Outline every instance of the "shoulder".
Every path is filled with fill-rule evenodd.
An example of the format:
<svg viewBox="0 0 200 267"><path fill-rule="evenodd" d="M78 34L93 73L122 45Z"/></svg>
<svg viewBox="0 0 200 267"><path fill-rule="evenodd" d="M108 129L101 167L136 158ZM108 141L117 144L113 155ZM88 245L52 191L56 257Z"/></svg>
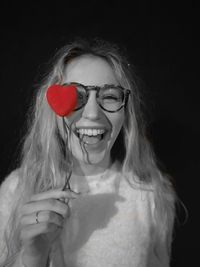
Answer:
<svg viewBox="0 0 200 267"><path fill-rule="evenodd" d="M15 191L16 188L18 183L19 177L19 170L17 169L13 171L7 176L6 176L0 185L0 192L5 191L3 190L8 190L12 192Z"/></svg>
<svg viewBox="0 0 200 267"><path fill-rule="evenodd" d="M172 209L173 208L176 201L176 194L169 180L168 181L166 177L161 178L163 179L161 180L156 179L158 178L152 179L152 182L143 182L138 176L133 173L129 172L124 175L121 175L120 182L120 190L128 195L133 198L137 196L140 200L148 202L151 204L152 211L156 211L154 210L160 205L167 210L171 204ZM159 202L159 205L158 204L157 202Z"/></svg>
<svg viewBox="0 0 200 267"><path fill-rule="evenodd" d="M19 171L20 170L16 169L7 176L4 179L0 185L0 200L1 200L5 197L7 197L7 195L12 194L14 193L17 187L19 180Z"/></svg>
<svg viewBox="0 0 200 267"><path fill-rule="evenodd" d="M5 216L9 213L13 202L13 198L17 187L19 182L19 171L17 170L15 170L9 174L3 181L0 186L0 212L1 216Z"/></svg>
<svg viewBox="0 0 200 267"><path fill-rule="evenodd" d="M19 179L19 171L15 170L6 177L4 179L0 186L0 253L0 264L4 256L3 256L2 252L5 244L4 241L4 232L8 224L9 219L12 209L13 205L15 202L15 193L18 185Z"/></svg>

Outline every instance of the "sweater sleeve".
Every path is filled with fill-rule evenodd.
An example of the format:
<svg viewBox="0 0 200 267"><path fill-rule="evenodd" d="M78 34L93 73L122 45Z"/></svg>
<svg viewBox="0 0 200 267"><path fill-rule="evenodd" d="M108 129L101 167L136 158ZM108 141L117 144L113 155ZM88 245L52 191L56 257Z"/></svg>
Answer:
<svg viewBox="0 0 200 267"><path fill-rule="evenodd" d="M14 200L14 194L17 187L18 182L18 178L17 171L13 171L10 175L6 177L0 186L0 265L4 260L6 253L5 247L4 232L6 228L12 208Z"/></svg>
<svg viewBox="0 0 200 267"><path fill-rule="evenodd" d="M157 263L158 264L153 266L163 267L168 267L170 266L171 258L171 250L173 238L174 218L175 217L172 211L173 210L166 212L166 214L161 223L160 221L160 225L155 224L155 232L154 241L153 252L157 262ZM155 204L154 206L153 204L154 208L155 210ZM158 232L158 228L160 229Z"/></svg>

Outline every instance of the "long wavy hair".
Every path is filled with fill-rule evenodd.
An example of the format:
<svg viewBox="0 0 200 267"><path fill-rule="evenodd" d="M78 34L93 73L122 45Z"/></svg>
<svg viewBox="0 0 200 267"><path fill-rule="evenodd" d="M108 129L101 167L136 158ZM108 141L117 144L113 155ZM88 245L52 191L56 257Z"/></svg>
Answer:
<svg viewBox="0 0 200 267"><path fill-rule="evenodd" d="M49 190L64 185L67 171L69 171L70 154L66 147L66 141L59 129L57 116L50 109L46 100L46 91L49 86L55 83L62 84L64 70L69 61L82 55L88 54L100 57L106 60L112 68L117 78L120 85L131 90L130 98L125 109L125 120L122 128L115 142L111 151L112 162L118 160L121 165L121 172L128 180L130 186L134 186L133 179L137 178L137 183L139 180L140 185L148 185L154 192L154 221L157 231L158 236L162 239L166 240L166 244L170 255L171 241L170 237L172 233L175 212L176 194L170 177L161 171L159 167L151 145L146 136L146 125L142 113L141 105L142 101L137 83L136 75L132 66L130 65L121 49L117 45L100 40L87 41L83 40L77 40L65 46L58 51L53 59L50 70L43 80L38 88L31 106L28 127L28 132L24 138L23 146L18 173L18 183L16 196L8 225L5 234L5 239L7 255L7 260L15 254L20 249L21 245L19 235L19 210L32 194Z"/></svg>

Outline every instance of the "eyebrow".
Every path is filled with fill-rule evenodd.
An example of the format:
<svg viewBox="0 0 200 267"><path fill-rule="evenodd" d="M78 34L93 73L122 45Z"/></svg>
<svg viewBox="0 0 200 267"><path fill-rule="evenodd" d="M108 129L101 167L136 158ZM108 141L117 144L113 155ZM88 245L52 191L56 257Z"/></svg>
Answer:
<svg viewBox="0 0 200 267"><path fill-rule="evenodd" d="M85 85L80 83L74 82L68 82L70 83L65 83L62 85L70 85L71 84L80 85L84 87L101 87L99 88L103 87L102 88L106 86L108 86L117 87L121 85L109 84L104 84L100 86L101 85Z"/></svg>

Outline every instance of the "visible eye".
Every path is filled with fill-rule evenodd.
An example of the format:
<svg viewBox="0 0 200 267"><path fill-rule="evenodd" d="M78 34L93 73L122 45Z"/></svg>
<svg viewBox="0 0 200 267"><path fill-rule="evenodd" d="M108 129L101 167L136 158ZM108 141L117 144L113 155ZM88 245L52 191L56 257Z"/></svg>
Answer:
<svg viewBox="0 0 200 267"><path fill-rule="evenodd" d="M78 93L78 98L80 99L84 99L85 97L82 93Z"/></svg>
<svg viewBox="0 0 200 267"><path fill-rule="evenodd" d="M83 101L85 101L87 98L87 94L86 93L82 91L83 92L78 91L78 100Z"/></svg>
<svg viewBox="0 0 200 267"><path fill-rule="evenodd" d="M114 95L106 95L102 96L103 101L104 99L113 100L119 100L119 97L118 97Z"/></svg>
<svg viewBox="0 0 200 267"><path fill-rule="evenodd" d="M102 98L103 99L112 99L117 101L121 100L122 96L122 93L120 89L116 88L111 88L110 87L102 89L102 91L100 91L100 95Z"/></svg>

